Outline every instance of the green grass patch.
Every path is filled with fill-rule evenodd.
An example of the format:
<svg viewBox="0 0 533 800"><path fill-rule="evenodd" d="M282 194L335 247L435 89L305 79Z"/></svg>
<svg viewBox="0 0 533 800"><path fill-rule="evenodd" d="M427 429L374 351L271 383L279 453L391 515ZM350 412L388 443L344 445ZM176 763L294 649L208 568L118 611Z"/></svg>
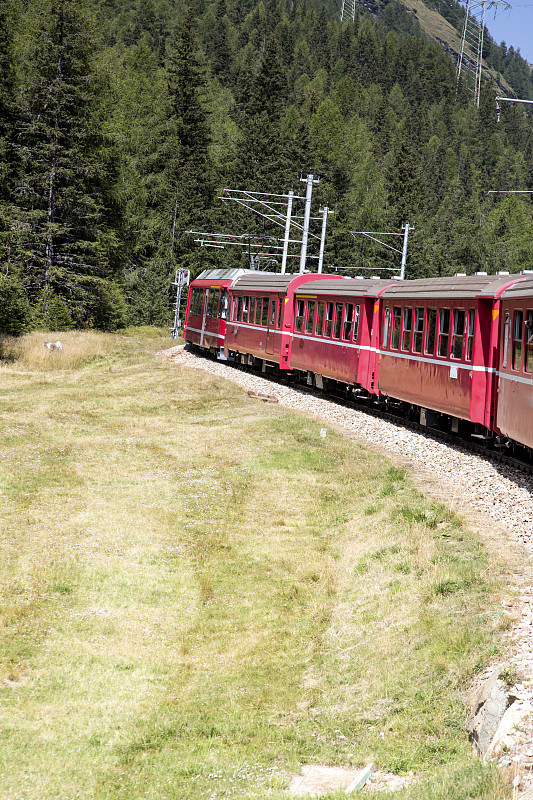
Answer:
<svg viewBox="0 0 533 800"><path fill-rule="evenodd" d="M359 767L372 759L381 770L416 773L417 781L396 797L423 800L506 797L497 775L474 760L464 729L466 687L497 652L504 623L495 601L498 573L479 540L445 507L428 501L412 486L406 471L333 432L321 439L319 423L252 401L237 387L153 357L162 344L156 335L103 337L98 361L84 358L75 334L63 334L64 349L79 347L73 366L53 370L30 363L24 340L16 345L25 356L3 366L0 392L3 414L0 563L0 753L1 797L47 800L61 796L96 800L149 798L286 798L291 775L307 762Z"/></svg>

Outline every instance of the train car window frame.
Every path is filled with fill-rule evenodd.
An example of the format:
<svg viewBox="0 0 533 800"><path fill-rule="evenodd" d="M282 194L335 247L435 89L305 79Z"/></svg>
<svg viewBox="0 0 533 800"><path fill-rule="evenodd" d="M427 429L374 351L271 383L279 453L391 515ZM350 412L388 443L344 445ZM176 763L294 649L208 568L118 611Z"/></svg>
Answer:
<svg viewBox="0 0 533 800"><path fill-rule="evenodd" d="M238 296L236 319L236 320L240 321L242 316L243 301L243 297L242 296Z"/></svg>
<svg viewBox="0 0 533 800"><path fill-rule="evenodd" d="M228 292L226 288L222 288L221 293L219 309L219 318L223 320L227 320L228 300L229 296Z"/></svg>
<svg viewBox="0 0 533 800"><path fill-rule="evenodd" d="M281 297L277 299L279 300L278 306L278 310L276 328L279 329L281 328L282 313L282 309L283 305L282 299Z"/></svg>
<svg viewBox="0 0 533 800"><path fill-rule="evenodd" d="M402 309L398 306L393 307L391 334L391 338L390 347L395 350L399 350L401 338Z"/></svg>
<svg viewBox="0 0 533 800"><path fill-rule="evenodd" d="M413 326L412 347L412 351L415 353L422 353L424 328L425 309L422 307L415 307Z"/></svg>
<svg viewBox="0 0 533 800"><path fill-rule="evenodd" d="M218 318L219 312L220 297L221 291L219 287L212 290L212 300L211 315L210 313L211 318Z"/></svg>
<svg viewBox="0 0 533 800"><path fill-rule="evenodd" d="M192 287L190 291L189 313L194 315L198 312L195 311L196 303L196 287Z"/></svg>
<svg viewBox="0 0 533 800"><path fill-rule="evenodd" d="M357 339L359 331L360 307L360 304L355 304L355 312L353 322L353 329L352 338L355 343Z"/></svg>
<svg viewBox="0 0 533 800"><path fill-rule="evenodd" d="M333 302L328 301L325 305L325 311L324 334L325 337L331 338L333 319L334 306Z"/></svg>
<svg viewBox="0 0 533 800"><path fill-rule="evenodd" d="M295 331L300 333L303 329L304 318L305 306L305 301L302 299L297 299L296 303L295 326Z"/></svg>
<svg viewBox="0 0 533 800"><path fill-rule="evenodd" d="M437 357L446 358L449 356L450 337L451 317L450 308L440 308L439 311L438 336L437 349Z"/></svg>
<svg viewBox="0 0 533 800"><path fill-rule="evenodd" d="M504 322L504 336L503 345L502 364L503 368L507 368L508 360L509 341L510 331L510 315L509 311L505 311Z"/></svg>
<svg viewBox="0 0 533 800"><path fill-rule="evenodd" d="M450 358L454 360L462 360L463 356L465 339L465 326L467 319L464 308L454 308L452 318L452 328L451 339Z"/></svg>
<svg viewBox="0 0 533 800"><path fill-rule="evenodd" d="M276 314L276 310L277 298L273 298L271 301L270 314L270 320L269 327L272 328L275 326Z"/></svg>
<svg viewBox="0 0 533 800"><path fill-rule="evenodd" d="M465 360L468 362L471 362L473 358L473 349L474 343L475 325L476 313L475 309L471 308L468 311L468 316L466 333L467 339Z"/></svg>
<svg viewBox="0 0 533 800"><path fill-rule="evenodd" d="M316 327L316 331L315 335L322 336L323 332L325 312L325 301L320 301L318 305L317 320Z"/></svg>
<svg viewBox="0 0 533 800"><path fill-rule="evenodd" d="M267 327L269 318L268 314L269 306L269 297L263 297L262 313L261 320L261 324L263 327Z"/></svg>
<svg viewBox="0 0 533 800"><path fill-rule="evenodd" d="M390 316L390 307L386 307L385 310L383 332L383 338L382 347L386 349L389 341Z"/></svg>
<svg viewBox="0 0 533 800"><path fill-rule="evenodd" d="M352 333L354 305L351 303L347 303L345 307L344 320L343 324L342 339L345 341L350 341Z"/></svg>
<svg viewBox="0 0 533 800"><path fill-rule="evenodd" d="M343 314L344 308L344 304L341 302L337 302L335 305L335 314L333 330L333 339L340 339L342 330Z"/></svg>
<svg viewBox="0 0 533 800"><path fill-rule="evenodd" d="M248 296L244 296L243 299L243 310L242 321L246 323L249 321L250 301L250 297Z"/></svg>
<svg viewBox="0 0 533 800"><path fill-rule="evenodd" d="M426 312L426 327L424 347L424 353L427 355L435 356L436 335L437 329L437 308L428 308Z"/></svg>
<svg viewBox="0 0 533 800"><path fill-rule="evenodd" d="M412 333L413 315L412 307L407 306L403 308L402 323L401 350L405 352L409 352L411 348Z"/></svg>
<svg viewBox="0 0 533 800"><path fill-rule="evenodd" d="M530 323L532 327L528 328L525 322L524 324L524 349L525 353L524 360L524 370L527 374L531 374L533 371L533 310L528 309L526 313L527 318L526 322Z"/></svg>
<svg viewBox="0 0 533 800"><path fill-rule="evenodd" d="M305 330L308 334L312 335L314 331L315 316L316 306L316 300L311 300L313 301L308 301L307 308L307 313Z"/></svg>
<svg viewBox="0 0 533 800"><path fill-rule="evenodd" d="M524 348L523 343L524 334L523 329L524 328L523 313L522 309L516 309L514 313L513 322L512 362L510 367L515 371L522 371L523 367Z"/></svg>

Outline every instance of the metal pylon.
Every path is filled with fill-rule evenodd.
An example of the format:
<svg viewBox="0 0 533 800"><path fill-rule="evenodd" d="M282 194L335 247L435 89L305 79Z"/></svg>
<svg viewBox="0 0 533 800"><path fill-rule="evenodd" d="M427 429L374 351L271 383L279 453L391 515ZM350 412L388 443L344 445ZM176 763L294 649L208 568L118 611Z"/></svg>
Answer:
<svg viewBox="0 0 533 800"><path fill-rule="evenodd" d="M342 0L341 15L341 23L347 20L351 20L352 22L355 20L356 0Z"/></svg>
<svg viewBox="0 0 533 800"><path fill-rule="evenodd" d="M485 25L485 17L487 5L495 5L489 0L466 0L465 9L466 13L463 28L460 53L457 66L457 82L468 72L472 73L474 78L474 85L473 92L475 105L479 108L482 68L483 41Z"/></svg>

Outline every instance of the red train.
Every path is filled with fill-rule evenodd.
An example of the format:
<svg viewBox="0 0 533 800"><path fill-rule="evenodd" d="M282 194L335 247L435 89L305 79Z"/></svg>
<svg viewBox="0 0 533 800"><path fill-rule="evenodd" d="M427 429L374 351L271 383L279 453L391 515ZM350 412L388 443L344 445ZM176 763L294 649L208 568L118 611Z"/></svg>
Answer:
<svg viewBox="0 0 533 800"><path fill-rule="evenodd" d="M238 270L207 270L191 283L184 326L184 339L221 357L261 367L263 372L281 371L318 388L342 390L373 402L400 407L407 417L419 419L422 424L470 433L503 446L509 444L533 449L533 276L500 274L491 277L483 274L398 282L390 280L347 278L322 274L286 275Z"/></svg>

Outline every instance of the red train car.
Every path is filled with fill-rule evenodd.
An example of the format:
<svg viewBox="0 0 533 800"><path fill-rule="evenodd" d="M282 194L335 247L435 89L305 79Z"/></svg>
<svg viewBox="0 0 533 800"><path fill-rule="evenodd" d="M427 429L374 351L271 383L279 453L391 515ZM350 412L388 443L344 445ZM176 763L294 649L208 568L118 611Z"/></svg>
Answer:
<svg viewBox="0 0 533 800"><path fill-rule="evenodd" d="M500 303L503 291L521 277L517 276L490 276L479 275L409 281L390 288L383 293L381 326L382 336L378 387L382 394L411 405L414 410L420 408L420 419L424 424L435 425L450 422L453 430L458 430L460 419L477 424L481 435L494 429L496 410L496 377Z"/></svg>
<svg viewBox="0 0 533 800"><path fill-rule="evenodd" d="M248 271L240 269L213 269L204 271L190 284L185 315L183 337L185 341L219 355L223 355L224 342L229 306L229 288L235 279Z"/></svg>
<svg viewBox="0 0 533 800"><path fill-rule="evenodd" d="M496 422L497 432L529 448L533 447L533 277L525 277L505 290L501 298L500 360L497 379L498 395Z"/></svg>
<svg viewBox="0 0 533 800"><path fill-rule="evenodd" d="M377 382L377 353L379 346L379 298L384 290L393 285L393 281L374 279L369 280L344 278L340 280L327 280L299 285L294 291L294 323L291 368L307 374L307 384L325 388L325 380L361 388L374 395Z"/></svg>
<svg viewBox="0 0 533 800"><path fill-rule="evenodd" d="M238 358L243 362L254 363L254 359L262 360L264 370L269 365L274 365L283 370L289 370L293 335L294 291L303 283L315 283L332 277L321 274L299 274L295 275L254 272L250 272L234 281L230 289L230 319L227 326L224 349L226 357Z"/></svg>

